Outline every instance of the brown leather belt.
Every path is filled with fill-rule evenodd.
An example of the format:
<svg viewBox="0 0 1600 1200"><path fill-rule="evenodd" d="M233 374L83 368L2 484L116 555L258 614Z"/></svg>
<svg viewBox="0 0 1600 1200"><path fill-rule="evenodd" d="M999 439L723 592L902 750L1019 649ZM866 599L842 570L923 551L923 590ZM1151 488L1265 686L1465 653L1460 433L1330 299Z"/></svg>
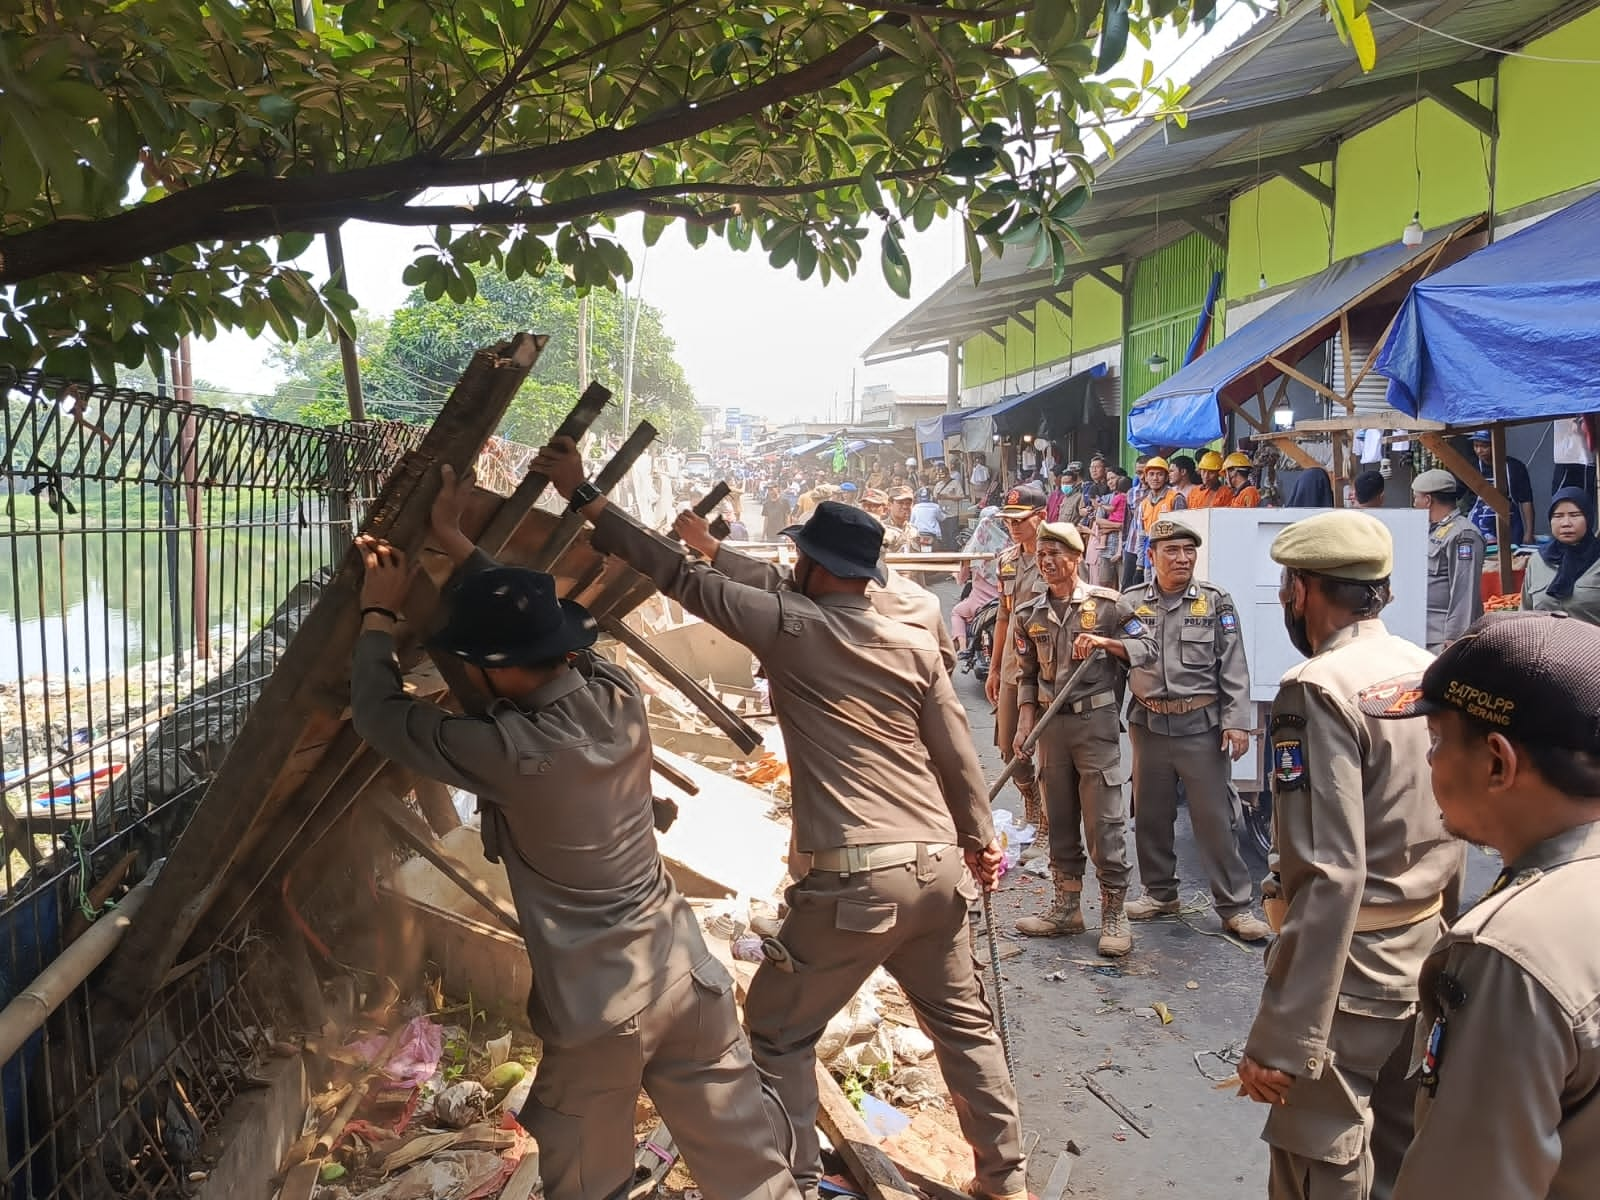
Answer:
<svg viewBox="0 0 1600 1200"><path fill-rule="evenodd" d="M1118 702L1114 692L1107 691L1093 694L1083 699L1069 702L1063 706L1064 710L1076 714L1080 714L1102 708L1113 706ZM1040 705L1046 705L1053 700L1053 695L1047 694L1041 688Z"/></svg>
<svg viewBox="0 0 1600 1200"><path fill-rule="evenodd" d="M1442 913L1442 894L1417 900L1377 905L1360 905L1354 932L1359 933L1379 932L1410 927ZM1262 902L1267 921L1275 933L1280 932L1287 912L1287 901L1278 895L1268 896L1264 894Z"/></svg>
<svg viewBox="0 0 1600 1200"><path fill-rule="evenodd" d="M1207 708L1217 701L1217 695L1206 695L1179 699L1162 699L1134 697L1140 705L1153 713L1160 715L1183 715Z"/></svg>

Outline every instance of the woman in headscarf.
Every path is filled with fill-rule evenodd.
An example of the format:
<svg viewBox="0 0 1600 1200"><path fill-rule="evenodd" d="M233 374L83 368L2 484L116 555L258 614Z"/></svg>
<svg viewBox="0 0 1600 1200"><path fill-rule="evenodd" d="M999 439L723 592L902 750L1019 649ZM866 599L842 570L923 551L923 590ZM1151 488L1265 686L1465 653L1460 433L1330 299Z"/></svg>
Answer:
<svg viewBox="0 0 1600 1200"><path fill-rule="evenodd" d="M1600 624L1600 539L1597 535L1595 497L1581 488L1563 488L1554 494L1547 514L1553 537L1527 560L1521 607L1526 610L1559 611L1590 623Z"/></svg>

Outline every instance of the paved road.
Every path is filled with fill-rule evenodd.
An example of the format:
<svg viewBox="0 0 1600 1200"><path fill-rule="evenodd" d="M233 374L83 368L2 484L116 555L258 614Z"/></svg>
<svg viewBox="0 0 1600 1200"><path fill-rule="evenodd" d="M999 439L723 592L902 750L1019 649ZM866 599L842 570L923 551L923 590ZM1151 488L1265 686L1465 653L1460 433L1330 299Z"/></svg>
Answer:
<svg viewBox="0 0 1600 1200"><path fill-rule="evenodd" d="M1204 910L1136 926L1134 952L1111 968L1095 954L1098 894L1091 880L1086 893L1090 932L1065 939L1029 939L1011 933L1016 918L1049 904L1048 883L1021 871L1008 877L995 903L997 925L1020 953L1002 963L1004 995L1012 1033L1025 1126L1040 1136L1029 1177L1037 1193L1070 1138L1083 1152L1074 1164L1069 1195L1118 1200L1174 1195L1190 1200L1232 1200L1265 1194L1266 1147L1259 1139L1263 1110L1214 1082L1232 1074L1231 1062L1253 1021L1262 977L1262 952L1221 939L1186 817L1180 811L1178 843L1182 896ZM997 777L1001 761L992 744L994 721L979 680L961 675L956 686L969 716L987 776ZM1082 1085L1086 1073L1129 1109L1150 1136L1144 1137ZM1468 891L1476 896L1491 882L1498 865L1474 850ZM1156 1000L1166 1004L1174 1020L1165 1026L1147 1010ZM997 805L1021 813L1021 799L1009 788ZM954 587L934 585L947 609L955 598ZM1265 863L1253 857L1252 875L1264 875Z"/></svg>

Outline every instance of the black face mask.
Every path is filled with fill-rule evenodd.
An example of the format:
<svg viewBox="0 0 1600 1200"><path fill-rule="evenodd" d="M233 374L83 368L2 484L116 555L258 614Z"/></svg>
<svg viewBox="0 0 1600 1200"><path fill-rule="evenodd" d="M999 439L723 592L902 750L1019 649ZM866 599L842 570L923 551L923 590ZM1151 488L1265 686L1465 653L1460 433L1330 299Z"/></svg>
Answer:
<svg viewBox="0 0 1600 1200"><path fill-rule="evenodd" d="M1314 648L1310 640L1304 615L1295 616L1293 612L1292 585L1291 594L1285 598L1283 605L1284 622L1287 633L1292 645L1304 656L1310 659L1314 654Z"/></svg>

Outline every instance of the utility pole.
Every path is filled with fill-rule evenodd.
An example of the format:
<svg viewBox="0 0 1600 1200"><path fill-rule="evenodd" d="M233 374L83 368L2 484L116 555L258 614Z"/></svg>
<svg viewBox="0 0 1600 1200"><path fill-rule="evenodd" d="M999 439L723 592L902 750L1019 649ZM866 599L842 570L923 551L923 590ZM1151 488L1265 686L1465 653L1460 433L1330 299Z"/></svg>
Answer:
<svg viewBox="0 0 1600 1200"><path fill-rule="evenodd" d="M632 428L631 411L636 343L642 302L642 284L648 249L641 256L639 273L635 282L631 318L625 309L624 316L629 319L625 352L623 388L623 413L622 426L625 433Z"/></svg>
<svg viewBox="0 0 1600 1200"><path fill-rule="evenodd" d="M357 351L353 339L342 327L335 323L335 332L339 345L349 413L352 421L362 421L366 419ZM349 292L340 228L336 226L325 232L324 238L331 283L342 290ZM294 0L295 21L298 30L315 34L314 0Z"/></svg>
<svg viewBox="0 0 1600 1200"><path fill-rule="evenodd" d="M579 298L577 325L577 386L580 392L586 387L591 377L589 367L588 327L589 323L589 296L587 293Z"/></svg>

